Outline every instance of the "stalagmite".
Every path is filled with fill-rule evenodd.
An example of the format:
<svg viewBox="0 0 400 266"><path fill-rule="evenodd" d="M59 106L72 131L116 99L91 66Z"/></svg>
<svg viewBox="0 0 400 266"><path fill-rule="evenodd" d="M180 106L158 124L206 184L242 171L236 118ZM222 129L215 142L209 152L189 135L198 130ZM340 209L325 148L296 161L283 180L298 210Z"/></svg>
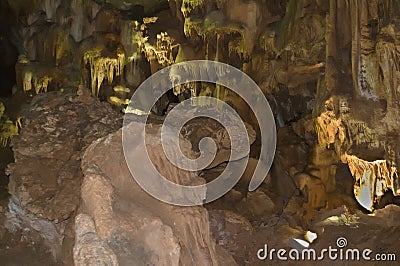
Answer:
<svg viewBox="0 0 400 266"><path fill-rule="evenodd" d="M331 98L325 102L325 111L320 116L316 118L316 130L320 146L328 148L333 144L335 144L338 136L340 146L346 143L349 147L354 144L357 145L363 144L374 145L376 139L375 134L368 126L365 122L349 118L349 108L345 106L340 107L339 114L340 115L336 116L333 97Z"/></svg>
<svg viewBox="0 0 400 266"><path fill-rule="evenodd" d="M33 73L29 71L25 72L23 80L23 90L26 92L31 90L32 88L32 81Z"/></svg>
<svg viewBox="0 0 400 266"><path fill-rule="evenodd" d="M322 148L329 148L331 144L334 144L336 140L336 135L339 134L339 139L342 144L345 139L345 129L342 124L341 118L336 118L334 107L333 99L331 98L325 102L325 107L324 105L325 110L316 120L316 130L318 138L318 142Z"/></svg>

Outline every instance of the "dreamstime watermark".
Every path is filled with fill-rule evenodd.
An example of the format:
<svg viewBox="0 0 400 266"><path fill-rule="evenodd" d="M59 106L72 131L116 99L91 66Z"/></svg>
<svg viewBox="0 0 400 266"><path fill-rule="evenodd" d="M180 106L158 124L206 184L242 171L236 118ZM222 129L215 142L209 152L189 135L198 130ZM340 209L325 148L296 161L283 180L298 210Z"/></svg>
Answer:
<svg viewBox="0 0 400 266"><path fill-rule="evenodd" d="M352 248L346 248L348 244L347 239L343 237L339 237L336 242L336 246L330 246L319 251L312 248L305 248L301 249L297 248L288 249L269 249L266 243L264 247L259 249L257 253L257 258L260 260L278 260L285 261L289 260L298 261L319 261L323 260L340 261L396 261L396 254L392 253L375 253L369 248L362 249Z"/></svg>
<svg viewBox="0 0 400 266"><path fill-rule="evenodd" d="M180 139L179 135L183 126L189 121L197 117L204 117L216 120L225 128L229 135L231 151L230 158L225 169L218 178L206 184L194 186L185 186L174 183L165 178L162 171L158 171L150 159L146 146L146 123L135 123L135 135L129 130L129 126L132 122L128 114L125 114L122 135L124 155L129 169L136 182L150 195L166 203L182 206L194 206L210 202L223 196L237 183L244 172L247 164L250 147L248 135L244 122L233 108L226 103L215 98L202 96L193 98L180 103L169 112L163 123L161 131L161 139L164 152L170 163L181 169L195 172L206 168L214 159L217 151L215 141L210 138L202 138L199 143L200 156L196 159L188 158L181 150L179 145ZM195 60L172 65L159 71L143 82L135 92L127 109L138 110L145 116L145 121L155 103L169 90L176 86L191 82L198 82L218 84L231 90L244 100L252 110L258 122L261 135L261 149L259 161L249 185L249 191L255 190L264 180L272 164L275 153L276 143L276 128L273 114L267 100L261 90L253 80L239 69L223 63L205 60ZM205 106L192 106L194 101L210 103L209 107Z"/></svg>

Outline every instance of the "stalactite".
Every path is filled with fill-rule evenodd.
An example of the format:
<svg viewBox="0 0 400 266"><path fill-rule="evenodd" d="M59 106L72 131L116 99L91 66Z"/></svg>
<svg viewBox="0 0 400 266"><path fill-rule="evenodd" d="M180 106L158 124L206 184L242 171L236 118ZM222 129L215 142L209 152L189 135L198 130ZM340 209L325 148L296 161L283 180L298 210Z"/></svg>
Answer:
<svg viewBox="0 0 400 266"><path fill-rule="evenodd" d="M185 18L184 26L184 30L185 36L191 37L193 33L195 33L204 38L205 38L205 36L202 32L202 23L203 21L199 19L193 19L189 17L187 18Z"/></svg>
<svg viewBox="0 0 400 266"><path fill-rule="evenodd" d="M105 78L108 82L110 84L113 82L114 76L121 76L124 68L125 56L123 52L119 50L117 52L117 58L101 57L101 49L96 49L88 51L84 54L84 60L85 64L89 64L91 72L91 86L92 94L98 96L102 84Z"/></svg>
<svg viewBox="0 0 400 266"><path fill-rule="evenodd" d="M160 66L162 68L172 65L175 62L172 53L173 48L177 47L179 45L172 45L173 40L166 32L162 32L157 35L157 40L155 45L150 44L147 40L143 43L141 51L143 51L147 59L150 63L152 74L159 70Z"/></svg>
<svg viewBox="0 0 400 266"><path fill-rule="evenodd" d="M5 113L5 109L4 105L1 101L0 104L0 146L2 147L6 147L11 137L18 135L19 131L21 127L21 118L18 118L15 123L12 121L10 119Z"/></svg>
<svg viewBox="0 0 400 266"><path fill-rule="evenodd" d="M145 37L143 32L146 30L146 25L144 24L141 25L138 21L128 21L123 23L121 34L121 42L127 55L128 62L134 61L140 57L140 54L144 48L145 45L148 41L148 37Z"/></svg>
<svg viewBox="0 0 400 266"><path fill-rule="evenodd" d="M358 158L358 157L345 154L342 159L345 163L346 161L355 180L354 189L354 193L357 200L364 208L371 211L374 209L374 205L384 194L389 188L395 196L400 195L400 189L398 186L399 179L396 167L388 167L388 164L386 160L378 160L373 162L369 162Z"/></svg>
<svg viewBox="0 0 400 266"><path fill-rule="evenodd" d="M181 11L185 17L189 15L192 11L193 10L202 6L205 2L205 0L183 0L182 2Z"/></svg>
<svg viewBox="0 0 400 266"><path fill-rule="evenodd" d="M276 56L280 55L280 51L277 49L275 45L276 35L275 31L266 31L260 36L259 41L260 42L259 44L260 46L264 51L267 55L270 55L270 57L278 57ZM240 52L240 50L236 52ZM241 45L243 46L242 42Z"/></svg>
<svg viewBox="0 0 400 266"><path fill-rule="evenodd" d="M71 3L71 8L73 12L71 28L71 34L75 41L80 42L83 38L84 24L85 14L84 16L85 6L85 0L72 0Z"/></svg>
<svg viewBox="0 0 400 266"><path fill-rule="evenodd" d="M381 29L380 37L376 45L376 52L378 64L376 69L381 69L381 75L380 88L382 88L380 92L387 101L387 111L385 119L387 122L388 130L395 132L398 130L400 123L399 117L400 113L398 106L398 100L400 92L399 86L400 82L400 78L399 74L400 70L400 57L398 41L395 29L393 25L389 25Z"/></svg>
<svg viewBox="0 0 400 266"><path fill-rule="evenodd" d="M238 54L238 55L247 56L250 54L251 46L248 39L251 34L250 34L248 29L244 29L236 23L229 23L222 20L222 14L214 14L206 17L204 20L198 19L194 19L190 17L185 18L184 28L184 32L187 37L191 37L195 34L203 39L207 46L208 44L208 40L216 35L222 38L229 35L236 34L240 36L233 40L228 47L229 52L234 52ZM207 53L206 58L208 58L208 46L206 50Z"/></svg>
<svg viewBox="0 0 400 266"><path fill-rule="evenodd" d="M69 42L69 35L67 32L63 31L62 30L59 34L58 32L55 38L53 53L53 58L55 58L55 62L58 66L61 60L61 59L69 53L70 53L71 48Z"/></svg>
<svg viewBox="0 0 400 266"><path fill-rule="evenodd" d="M372 34L371 25L370 27L371 21L378 20L378 16L377 12L378 8L377 1L353 0L350 3L350 7L349 12L353 15L351 16L352 34L352 67L353 83L355 95L363 97L367 99L377 100L378 98L376 92L379 88L378 80L377 63L376 54L374 53L375 49L375 45Z"/></svg>
<svg viewBox="0 0 400 266"><path fill-rule="evenodd" d="M337 22L336 24L337 16L337 0L330 0L330 4L329 13L326 19L326 64L326 90L330 91L334 90L337 86L338 81L337 76L338 71L336 63L337 55Z"/></svg>
<svg viewBox="0 0 400 266"><path fill-rule="evenodd" d="M51 82L52 78L48 76L46 76L39 78L35 77L33 80L35 92L37 94L44 92L47 92L48 90L49 83Z"/></svg>
<svg viewBox="0 0 400 266"><path fill-rule="evenodd" d="M214 61L217 61L218 63L219 59L219 44L220 36L218 33L216 36L216 53Z"/></svg>
<svg viewBox="0 0 400 266"><path fill-rule="evenodd" d="M53 20L56 14L57 9L60 4L61 4L61 0L44 0L42 3L42 7L44 10L45 11L47 20Z"/></svg>
<svg viewBox="0 0 400 266"><path fill-rule="evenodd" d="M30 71L25 71L23 81L23 88L24 92L27 92L32 90L32 88L35 92L37 94L48 91L48 87L50 82L51 82L52 78L46 75L39 77L34 73Z"/></svg>
<svg viewBox="0 0 400 266"><path fill-rule="evenodd" d="M209 60L209 42L206 42L206 52L205 59L208 60Z"/></svg>

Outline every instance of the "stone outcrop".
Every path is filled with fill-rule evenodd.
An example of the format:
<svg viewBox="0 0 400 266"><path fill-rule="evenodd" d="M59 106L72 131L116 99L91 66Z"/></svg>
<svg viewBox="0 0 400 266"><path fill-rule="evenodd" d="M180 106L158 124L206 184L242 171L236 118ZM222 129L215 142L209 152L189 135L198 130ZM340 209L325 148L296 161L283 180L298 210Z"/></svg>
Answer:
<svg viewBox="0 0 400 266"><path fill-rule="evenodd" d="M122 125L121 117L106 103L102 103L92 95L88 89L81 86L76 90L69 90L62 92L51 92L34 97L30 106L22 113L24 116L21 133L13 139L12 146L16 162L8 166L7 172L10 177L9 192L11 196L9 201L5 224L10 232L23 232L24 238L43 243L52 253L54 261L58 263L81 265L104 263L111 265L128 265L134 262L145 264L185 265L189 264L218 265L228 261L232 264L236 263L227 252L215 244L215 240L210 233L208 213L202 206L192 207L178 207L164 203L148 195L133 179L126 165L122 147L122 129L110 134ZM161 126L154 118L153 124L149 126L149 154L158 169L164 172L166 177L176 183L188 185L203 184L204 180L195 173L183 171L170 164L164 154L159 137ZM127 126L130 134L139 134L136 122ZM193 153L190 142L182 138L186 143L186 153Z"/></svg>
<svg viewBox="0 0 400 266"><path fill-rule="evenodd" d="M12 139L12 148L14 153L15 163L10 164L7 169L10 180L8 192L12 195L9 201L6 226L12 231L24 228L29 236L30 232L37 233L45 240L55 259L61 260L62 245L68 242L68 228L74 220L80 197L79 188L82 181L82 173L80 169L81 158L86 147L93 141L107 134L121 126L122 122L120 117L107 103L101 103L95 98L91 96L86 87L79 90L70 90L63 92L53 92L36 96L32 101L31 105L23 111L22 129L19 135Z"/></svg>
<svg viewBox="0 0 400 266"><path fill-rule="evenodd" d="M210 234L208 212L202 207L178 207L164 203L148 195L134 180L125 162L122 144L122 129L96 141L86 150L82 163L82 167L84 175L81 192L82 204L75 223L76 239L74 249L74 257L76 265L84 265L83 262L100 254L99 260L114 262L114 255L120 265L128 265L134 262L141 264L174 265L216 265L228 262L235 264L233 259L221 249L216 247L215 240ZM192 173L179 170L169 162L163 153L161 143L159 139L152 137L147 146L150 158L168 180L189 185L200 178ZM137 122L133 122L125 128L124 134L139 134ZM161 125L152 125L148 134L160 135ZM87 239L95 239L94 243L88 243Z"/></svg>

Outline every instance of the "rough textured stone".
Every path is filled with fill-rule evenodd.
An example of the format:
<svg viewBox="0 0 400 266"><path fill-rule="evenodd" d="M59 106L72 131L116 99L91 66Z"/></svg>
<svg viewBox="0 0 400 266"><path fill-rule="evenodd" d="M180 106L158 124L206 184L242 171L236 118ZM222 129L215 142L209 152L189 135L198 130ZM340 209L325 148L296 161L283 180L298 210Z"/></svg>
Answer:
<svg viewBox="0 0 400 266"><path fill-rule="evenodd" d="M179 207L163 203L152 197L142 190L134 180L127 167L123 156L121 130L96 141L86 150L82 165L84 176L81 193L82 202L80 212L93 219L96 229L96 237L108 245L117 257L119 265L128 265L134 262L141 264L176 265L200 264L205 265L217 265L222 263L221 258L217 253L215 246L215 241L211 236L207 211L202 207ZM199 183L195 174L179 170L169 163L162 151L162 147L159 139L151 136L148 145L149 155L155 165L171 181L187 184ZM125 130L131 134L141 134L137 131L138 127L133 121ZM149 125L150 135L157 136L160 132L161 126ZM75 241L75 250L82 250L81 243ZM82 230L78 222L76 226L76 233ZM101 241L94 249L98 249L102 246Z"/></svg>
<svg viewBox="0 0 400 266"><path fill-rule="evenodd" d="M16 67L17 88L31 94L62 90L83 83L103 100L107 100L122 109L136 88L151 74L169 65L195 59L217 60L240 68L258 84L269 101L278 125L278 145L274 164L270 175L256 193L247 194L247 185L259 156L259 134L256 120L249 107L238 95L218 86L191 82L174 88L157 103L152 111L164 115L170 101L181 101L190 96L212 96L229 103L256 132L248 131L256 140L251 148L249 164L237 189L206 208L219 212L231 211L249 221L255 232L249 236L243 223L235 223L233 232L244 231L240 237L229 235L231 251L239 264L256 264L255 253L268 240L269 246L288 247L290 238L302 238L305 230L321 220L324 213L333 217L318 233L319 240L313 245L334 245L338 232L347 234L352 243L361 247L396 248L396 211L392 206L375 212L376 216L359 215L355 210L365 207L373 211L391 203L399 203L398 195L399 135L399 2L379 0L287 0L220 0L216 1L196 0L125 0L47 0L27 1L1 1L0 15L15 18L15 28L6 29L12 40L0 39L5 54L14 54L10 46L15 45L20 55ZM9 226L16 228L23 224L42 233L55 252L62 241L70 243L76 232L71 228L80 186L80 156L76 153L97 138L109 133L108 127L117 120L97 120L104 107L81 91L71 98L78 108L58 110L59 104L42 96L35 99L20 136L14 139L16 164L9 167L11 199L7 213ZM176 257L159 251L165 246L152 246L145 241L121 259L124 244L113 246L102 238L121 234L105 230L117 226L108 219L102 225L96 207L88 203L88 210L82 205L81 212L94 221L95 232L79 236L76 252L89 258L106 250L104 259L115 261L110 254L114 253L119 263L133 254L149 254L147 250L154 250L171 263L176 263ZM124 188L125 181L92 169L86 172L82 201L94 199L108 210L107 217L120 214L116 209L138 209L136 201L128 206L109 206L110 194L121 203L123 196L130 195ZM138 212L150 218L149 226L138 239L157 238L156 231L170 239L163 250L173 250L179 244L179 260L187 261L189 246L177 232L168 220L165 215L146 206ZM223 168L230 148L225 132L217 125L206 123L186 128L194 131L188 137L195 150L199 138L209 134L218 140L218 156L211 168L201 173L207 181L215 178ZM189 184L192 178L204 182L196 176L177 171L170 171L168 179ZM164 168L165 158L158 156L162 148L154 146L151 152L157 166ZM121 164L109 168L106 173L121 173ZM136 227L122 222L126 230L139 234ZM87 248L85 241L91 237L97 240L96 245ZM203 220L202 208L189 214ZM185 213L175 217L196 224ZM104 190L104 198L93 192L91 188ZM229 230L218 231L214 226L214 234L225 236ZM150 255L141 259L156 262L157 256ZM217 214L215 220L223 221L228 214ZM7 55L2 65L9 66L12 62ZM179 73L170 73L171 78L180 79ZM207 222L203 221L199 227L203 232ZM221 250L218 244L216 254L224 254ZM230 264L229 255L225 256L225 263ZM118 238L110 243L122 243ZM72 254L72 248L62 248ZM344 204L351 210L344 211ZM358 216L362 222L354 222ZM159 7L164 10L154 13Z"/></svg>
<svg viewBox="0 0 400 266"><path fill-rule="evenodd" d="M7 226L11 231L23 228L39 232L46 240L55 257L59 259L61 246L63 242L65 226L74 216L79 203L79 188L82 181L82 173L80 169L81 158L86 147L93 141L119 127L122 122L120 117L108 104L101 103L88 92L85 87L84 94L78 95L75 89L64 92L53 92L36 96L29 107L23 112L23 128L18 136L13 139L12 144L15 159L15 163L10 164L7 169L7 173L10 177L9 190L11 196L8 206L9 208Z"/></svg>

